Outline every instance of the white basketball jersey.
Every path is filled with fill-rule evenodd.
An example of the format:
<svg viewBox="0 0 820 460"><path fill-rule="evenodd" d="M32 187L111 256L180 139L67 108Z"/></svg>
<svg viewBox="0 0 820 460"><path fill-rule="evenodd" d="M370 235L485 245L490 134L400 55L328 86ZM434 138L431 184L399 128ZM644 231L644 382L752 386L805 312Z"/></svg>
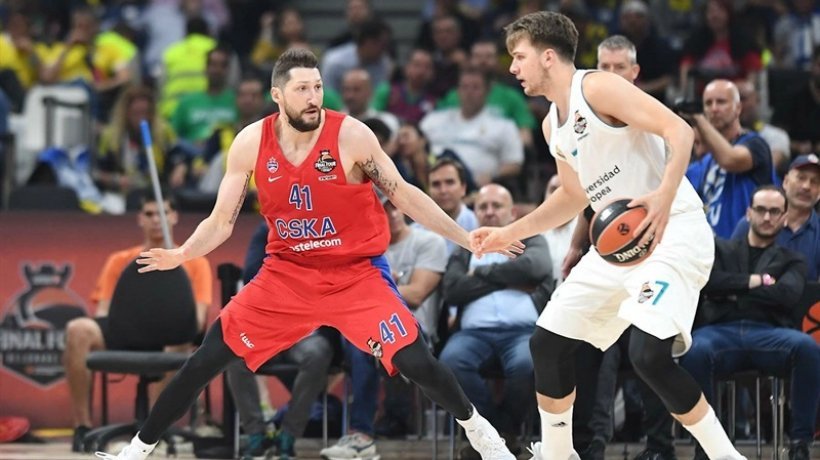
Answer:
<svg viewBox="0 0 820 460"><path fill-rule="evenodd" d="M568 117L563 126L558 126L557 104L552 104L548 116L551 132L548 142L552 155L558 160L567 162L577 173L581 184L594 210L598 211L615 199L640 197L654 190L660 185L666 165L664 142L659 136L627 126L618 127L607 124L596 115L586 102L582 90L582 81L585 75L594 70L577 70L574 75L571 84ZM672 214L703 209L703 203L687 179L681 182L671 209Z"/></svg>

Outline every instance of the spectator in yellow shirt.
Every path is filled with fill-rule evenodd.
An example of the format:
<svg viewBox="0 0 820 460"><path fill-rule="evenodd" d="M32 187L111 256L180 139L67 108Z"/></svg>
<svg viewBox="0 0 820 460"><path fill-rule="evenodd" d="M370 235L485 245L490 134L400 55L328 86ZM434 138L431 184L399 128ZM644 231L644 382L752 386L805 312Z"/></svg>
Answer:
<svg viewBox="0 0 820 460"><path fill-rule="evenodd" d="M19 112L22 108L26 90L30 87L37 78L39 63L34 48L34 42L31 35L29 18L18 12L14 12L9 15L5 25L5 32L0 35L0 88L9 98L13 106L14 111Z"/></svg>

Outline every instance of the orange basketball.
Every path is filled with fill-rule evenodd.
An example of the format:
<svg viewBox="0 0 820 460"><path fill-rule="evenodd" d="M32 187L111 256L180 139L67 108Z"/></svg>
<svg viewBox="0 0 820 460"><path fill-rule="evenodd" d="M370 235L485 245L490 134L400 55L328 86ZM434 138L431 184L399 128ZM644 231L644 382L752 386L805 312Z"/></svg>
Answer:
<svg viewBox="0 0 820 460"><path fill-rule="evenodd" d="M612 202L595 214L590 223L590 240L602 258L608 262L618 265L632 265L638 263L650 254L649 243L643 246L637 245L646 230L637 237L633 237L633 232L647 215L645 207L626 207L631 199L621 199Z"/></svg>
<svg viewBox="0 0 820 460"><path fill-rule="evenodd" d="M808 310L802 322L802 330L809 335L813 337L818 344L820 344L820 301L813 304Z"/></svg>

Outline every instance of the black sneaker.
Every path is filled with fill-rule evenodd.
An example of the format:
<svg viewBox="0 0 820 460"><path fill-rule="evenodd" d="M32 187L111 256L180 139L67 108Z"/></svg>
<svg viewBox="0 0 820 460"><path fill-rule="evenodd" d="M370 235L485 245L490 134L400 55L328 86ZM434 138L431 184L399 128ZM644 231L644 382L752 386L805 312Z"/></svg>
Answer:
<svg viewBox="0 0 820 460"><path fill-rule="evenodd" d="M659 452L646 449L634 457L633 460L676 460L674 453L670 454L666 454ZM695 457L697 459L697 453Z"/></svg>
<svg viewBox="0 0 820 460"><path fill-rule="evenodd" d="M796 442L790 447L789 452L789 460L809 460L810 456L809 442Z"/></svg>
<svg viewBox="0 0 820 460"><path fill-rule="evenodd" d="M80 425L74 429L73 437L72 442L72 452L81 453L86 452L85 443L85 437L92 428L82 425Z"/></svg>
<svg viewBox="0 0 820 460"><path fill-rule="evenodd" d="M600 439L594 438L585 450L579 453L582 460L604 460L605 456L605 452L606 444Z"/></svg>

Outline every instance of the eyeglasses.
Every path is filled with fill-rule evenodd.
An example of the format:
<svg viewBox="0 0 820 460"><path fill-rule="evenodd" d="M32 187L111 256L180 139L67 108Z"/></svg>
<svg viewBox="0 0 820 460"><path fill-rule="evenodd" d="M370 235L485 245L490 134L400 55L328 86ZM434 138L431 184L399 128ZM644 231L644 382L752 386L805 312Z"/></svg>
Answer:
<svg viewBox="0 0 820 460"><path fill-rule="evenodd" d="M763 206L755 206L750 209L760 216L765 216L766 212L773 218L777 218L784 214L786 210L779 208L767 208Z"/></svg>

